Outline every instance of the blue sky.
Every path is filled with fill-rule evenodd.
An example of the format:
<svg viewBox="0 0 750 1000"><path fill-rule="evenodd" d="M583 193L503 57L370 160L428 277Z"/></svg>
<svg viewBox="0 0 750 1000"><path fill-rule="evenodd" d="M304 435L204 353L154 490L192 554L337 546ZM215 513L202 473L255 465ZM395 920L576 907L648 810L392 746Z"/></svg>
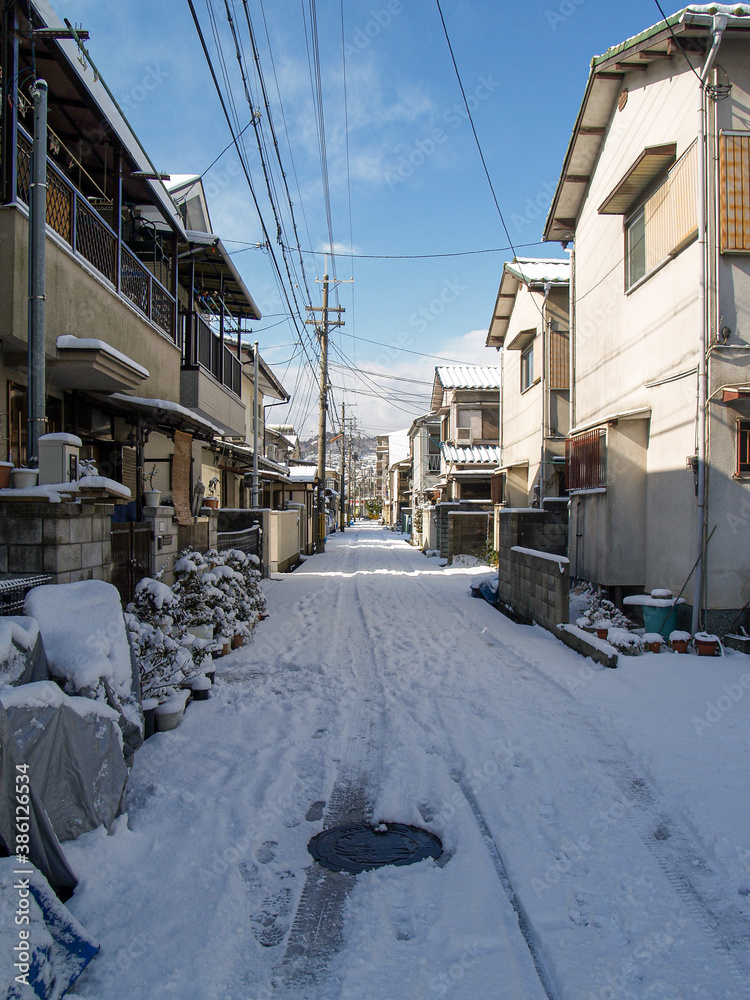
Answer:
<svg viewBox="0 0 750 1000"><path fill-rule="evenodd" d="M446 359L475 364L497 364L497 354L483 346L503 264L514 252L467 253L509 247L465 111L436 0L342 0L321 0L317 16L332 229L335 247L359 256L335 258L336 277L355 280L337 287L338 302L346 308L344 329L331 333L332 406L339 412L342 399L367 433L384 433L407 426L425 408L435 365ZM186 0L51 0L59 14L90 31L89 52L157 168L170 173L203 173L214 231L222 237L265 317L251 335L294 398L288 409L277 408L272 421L293 420L303 432L318 428L312 371L297 347L268 253L245 245L264 241L258 217L234 147L206 169L231 140ZM655 0L441 0L442 11L487 166L512 243L520 256L563 256L560 245L537 246L594 55L661 20ZM330 242L309 65L309 0L247 0L303 251L322 251ZM241 127L250 122L223 0L193 0L213 61L219 66L208 3L220 38ZM250 172L272 240L275 230L252 127L244 134ZM308 286L318 306L324 256L303 253ZM242 0L228 0L247 59L252 60ZM298 301L305 306L307 296L297 264ZM250 77L251 98L259 104L257 79ZM283 204L283 188L277 170L276 186ZM285 232L293 239L288 207ZM356 366L365 374L353 376L345 367Z"/></svg>

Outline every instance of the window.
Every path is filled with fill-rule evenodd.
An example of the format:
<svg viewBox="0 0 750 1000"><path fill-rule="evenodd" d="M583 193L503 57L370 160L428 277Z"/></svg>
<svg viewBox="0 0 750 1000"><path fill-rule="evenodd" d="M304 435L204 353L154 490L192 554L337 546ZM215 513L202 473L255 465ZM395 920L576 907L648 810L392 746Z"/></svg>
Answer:
<svg viewBox="0 0 750 1000"><path fill-rule="evenodd" d="M750 132L740 133L729 133L721 132L720 137L720 198L721 252L750 252Z"/></svg>
<svg viewBox="0 0 750 1000"><path fill-rule="evenodd" d="M492 441L497 442L499 439L499 406L492 405L482 410L482 439L486 441Z"/></svg>
<svg viewBox="0 0 750 1000"><path fill-rule="evenodd" d="M738 423L738 455L737 474L741 476L750 476L750 420L740 420Z"/></svg>
<svg viewBox="0 0 750 1000"><path fill-rule="evenodd" d="M584 432L566 440L566 479L568 491L601 488L606 485L605 464L605 431L601 429Z"/></svg>
<svg viewBox="0 0 750 1000"><path fill-rule="evenodd" d="M645 213L643 207L626 224L626 286L630 288L646 274L645 222Z"/></svg>
<svg viewBox="0 0 750 1000"><path fill-rule="evenodd" d="M698 149L696 140L674 164L657 188L630 214L625 223L625 240L626 288L630 288L663 263L676 255L694 240L697 234L697 196ZM613 202L603 214L615 214L621 202Z"/></svg>
<svg viewBox="0 0 750 1000"><path fill-rule="evenodd" d="M521 359L521 392L525 391L533 385L534 377L533 348L533 343L522 352Z"/></svg>
<svg viewBox="0 0 750 1000"><path fill-rule="evenodd" d="M482 413L481 409L459 409L457 417L457 426L460 428L471 428L473 439L477 440L481 438L482 426Z"/></svg>
<svg viewBox="0 0 750 1000"><path fill-rule="evenodd" d="M569 366L569 331L561 328L557 321L553 320L550 324L550 358L549 389L554 390L566 390L570 389Z"/></svg>

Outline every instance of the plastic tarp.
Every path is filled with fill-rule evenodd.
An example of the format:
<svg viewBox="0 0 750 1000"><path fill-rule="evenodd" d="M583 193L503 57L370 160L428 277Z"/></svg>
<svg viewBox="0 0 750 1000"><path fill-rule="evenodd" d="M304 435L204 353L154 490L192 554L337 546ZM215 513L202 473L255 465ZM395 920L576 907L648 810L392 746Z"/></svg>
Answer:
<svg viewBox="0 0 750 1000"><path fill-rule="evenodd" d="M0 994L8 1000L29 1000L34 997L44 1000L60 1000L99 950L99 946L56 897L42 875L31 864L19 864L16 858L1 858L0 863Z"/></svg>
<svg viewBox="0 0 750 1000"><path fill-rule="evenodd" d="M29 812L28 819L30 828L29 843L31 861L42 873L50 884L60 891L72 891L77 884L77 878L70 868L35 787L31 785L29 789L30 795ZM18 766L23 764L23 758L15 740L8 716L0 702L0 840L10 854L15 850L16 824L16 778L19 773Z"/></svg>
<svg viewBox="0 0 750 1000"><path fill-rule="evenodd" d="M119 812L127 777L118 713L108 706L92 700L65 695L53 681L47 681L1 690L0 694L22 762L30 765L31 785L43 805L57 838L63 842L104 824L108 829Z"/></svg>

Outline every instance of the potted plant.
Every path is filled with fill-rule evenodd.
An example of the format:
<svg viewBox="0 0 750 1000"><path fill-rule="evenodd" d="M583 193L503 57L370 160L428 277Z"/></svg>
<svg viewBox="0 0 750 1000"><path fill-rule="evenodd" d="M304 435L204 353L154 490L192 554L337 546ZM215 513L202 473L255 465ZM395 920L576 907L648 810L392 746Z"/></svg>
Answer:
<svg viewBox="0 0 750 1000"><path fill-rule="evenodd" d="M719 653L720 641L718 636L704 632L697 632L693 639L693 644L696 651L699 656L715 656Z"/></svg>
<svg viewBox="0 0 750 1000"><path fill-rule="evenodd" d="M594 627L597 637L601 639L606 640L608 636L608 633L613 624L609 619L599 619L594 623Z"/></svg>
<svg viewBox="0 0 750 1000"><path fill-rule="evenodd" d="M144 478L148 481L149 486L148 490L144 490L143 499L145 507L158 507L161 495L161 491L154 487L154 482L157 472L157 466L154 464L150 472L146 474Z"/></svg>
<svg viewBox="0 0 750 1000"><path fill-rule="evenodd" d="M679 653L687 653L687 650L691 637L690 633L679 630L675 630L670 633L669 638L670 644L674 652Z"/></svg>
<svg viewBox="0 0 750 1000"><path fill-rule="evenodd" d="M219 499L216 493L220 482L218 477L214 475L209 482L208 487L208 494L204 499L204 505L212 509L218 509L219 505Z"/></svg>
<svg viewBox="0 0 750 1000"><path fill-rule="evenodd" d="M9 487L10 483L11 472L14 467L14 463L11 461L4 462L0 462L0 489L4 489Z"/></svg>
<svg viewBox="0 0 750 1000"><path fill-rule="evenodd" d="M656 632L647 632L641 637L644 647L649 651L655 653L660 653L664 640L660 633Z"/></svg>
<svg viewBox="0 0 750 1000"><path fill-rule="evenodd" d="M10 470L10 475L11 485L13 489L26 489L34 487L38 485L39 470L35 468L17 467Z"/></svg>

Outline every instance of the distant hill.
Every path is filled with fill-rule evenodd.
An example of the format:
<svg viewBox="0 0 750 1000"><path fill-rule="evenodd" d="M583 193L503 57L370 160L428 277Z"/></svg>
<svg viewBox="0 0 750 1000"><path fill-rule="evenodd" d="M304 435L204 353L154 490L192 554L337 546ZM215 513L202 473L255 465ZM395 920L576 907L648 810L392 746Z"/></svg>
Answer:
<svg viewBox="0 0 750 1000"><path fill-rule="evenodd" d="M377 436L368 436L355 433L352 438L352 447L358 456L358 461L375 461ZM301 455L304 461L317 461L317 450L318 446L317 437L300 440ZM338 462L340 455L340 441L337 431L328 431L327 436L329 461ZM332 438L337 439L331 443Z"/></svg>

